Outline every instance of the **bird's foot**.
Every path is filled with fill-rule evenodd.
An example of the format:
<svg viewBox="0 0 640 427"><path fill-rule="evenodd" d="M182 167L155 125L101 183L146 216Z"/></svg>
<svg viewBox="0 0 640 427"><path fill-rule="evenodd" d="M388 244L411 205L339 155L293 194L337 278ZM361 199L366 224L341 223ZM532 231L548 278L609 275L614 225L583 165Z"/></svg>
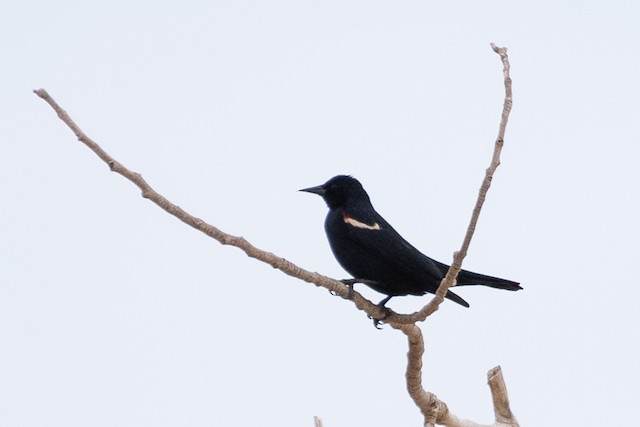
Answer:
<svg viewBox="0 0 640 427"><path fill-rule="evenodd" d="M373 319L373 323L375 328L381 330L379 329L383 329L382 328L378 326L382 323L384 324L383 320L387 318L391 313L391 310L384 305L392 298L392 296L388 296L377 304L378 307L382 310L383 314L382 318L377 319L370 316L369 317Z"/></svg>
<svg viewBox="0 0 640 427"><path fill-rule="evenodd" d="M383 329L379 326L385 324L384 319L385 319L391 314L391 310L385 307L383 307L383 316L380 318L374 318L370 316L368 317L373 320L373 324L376 329L380 330Z"/></svg>

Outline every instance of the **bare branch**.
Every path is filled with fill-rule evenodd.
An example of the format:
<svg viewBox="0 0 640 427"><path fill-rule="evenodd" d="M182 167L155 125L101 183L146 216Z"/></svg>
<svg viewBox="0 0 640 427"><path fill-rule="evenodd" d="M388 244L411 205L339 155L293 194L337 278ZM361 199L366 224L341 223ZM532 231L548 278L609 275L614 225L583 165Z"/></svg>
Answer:
<svg viewBox="0 0 640 427"><path fill-rule="evenodd" d="M84 144L106 163L112 171L121 175L136 185L142 192L142 197L148 199L173 216L224 245L234 246L242 250L250 257L261 261L291 276L327 289L336 295L353 300L356 307L374 318L381 319L386 315L385 311L355 291L351 291L342 283L329 277L303 269L289 261L270 252L262 250L254 246L242 237L228 234L201 219L190 214L168 200L152 188L139 173L134 172L127 168L111 156L81 130L64 109L43 89L38 89L33 92L44 100L52 107L59 117L74 133L80 142ZM398 317L401 322L403 316L392 313L391 316Z"/></svg>
<svg viewBox="0 0 640 427"><path fill-rule="evenodd" d="M45 89L39 89L32 91L49 104L59 117L74 133L78 140L84 144L109 166L110 170L121 175L140 188L143 198L147 198L168 213L224 245L234 246L242 250L249 256L265 263L291 276L324 288L345 299L351 299L357 308L365 312L369 316L375 319L383 320L388 323L409 324L425 318L419 319L414 315L405 315L396 313L388 308L383 309L377 305L365 298L359 293L350 289L342 283L329 277L303 269L291 262L270 252L259 249L242 237L228 234L201 219L190 214L164 197L153 189L140 174L132 171L116 160L94 141L82 131L65 110L49 95Z"/></svg>
<svg viewBox="0 0 640 427"><path fill-rule="evenodd" d="M511 410L506 385L502 373L501 367L497 366L487 373L488 381L491 391L493 400L496 423L502 423L516 427L520 426Z"/></svg>
<svg viewBox="0 0 640 427"><path fill-rule="evenodd" d="M422 309L400 320L402 322L409 320L413 322L423 321L430 315L438 310L439 306L443 301L448 289L454 285L457 276L462 266L463 261L467 254L479 217L484 202L495 172L500 163L500 156L504 142L505 132L512 106L512 84L510 76L510 66L506 48L501 48L491 43L492 49L499 54L503 64L505 95L501 120L490 165L486 170L466 233L460 250L455 252L453 262L435 295ZM388 322L395 321L395 317L392 321L390 318Z"/></svg>
<svg viewBox="0 0 640 427"><path fill-rule="evenodd" d="M399 325L391 323L391 326L402 331L407 337L409 344L409 350L407 354L408 361L406 373L406 377L407 387L409 394L421 411L424 417L426 427L435 425L436 421L449 411L447 406L437 398L435 394L425 391L422 385L422 357L424 353L424 340L420 328L414 324L404 325Z"/></svg>
<svg viewBox="0 0 640 427"><path fill-rule="evenodd" d="M511 411L505 383L499 366L490 370L487 375L493 401L496 420L494 424L488 425L479 424L472 421L460 419L450 412L446 404L438 399L435 394L425 391L422 386L422 358L424 351L424 341L420 330L415 324L407 325L391 325L400 330L407 336L409 344L409 350L407 354L408 361L406 374L407 388L410 395L423 414L425 427L435 426L437 424L449 427L520 427Z"/></svg>
<svg viewBox="0 0 640 427"><path fill-rule="evenodd" d="M424 351L424 342L420 329L414 324L411 325L393 325L393 327L401 330L407 337L409 342L408 361L406 374L407 386L410 395L423 414L425 427L431 427L437 424L449 427L520 427L510 408L506 387L500 366L496 367L487 372L488 382L492 395L496 419L495 423L489 425L481 424L459 418L450 412L446 404L438 399L435 394L425 391L422 386L422 358Z"/></svg>
<svg viewBox="0 0 640 427"><path fill-rule="evenodd" d="M494 404L494 409L496 416L496 421L489 425L479 424L472 421L460 419L448 411L437 418L439 424L449 427L519 427L519 424L515 417L512 413L510 408L505 384L500 366L493 368L487 374L489 387L491 391Z"/></svg>

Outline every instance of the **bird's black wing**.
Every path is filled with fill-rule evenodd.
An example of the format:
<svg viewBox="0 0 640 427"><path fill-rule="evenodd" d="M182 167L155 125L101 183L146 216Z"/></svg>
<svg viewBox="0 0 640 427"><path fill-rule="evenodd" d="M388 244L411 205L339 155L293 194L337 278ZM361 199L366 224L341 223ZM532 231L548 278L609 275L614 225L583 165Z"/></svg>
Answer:
<svg viewBox="0 0 640 427"><path fill-rule="evenodd" d="M393 227L370 207L366 209L352 209L348 211L341 209L331 209L325 223L325 226L334 255L343 268L355 278L367 280L366 284L375 290L390 296L415 295L422 295L426 293L435 293L446 272L436 261L424 255L397 233ZM445 297L468 308L468 303L449 290Z"/></svg>
<svg viewBox="0 0 640 427"><path fill-rule="evenodd" d="M419 251L402 237L387 221L374 211L354 212L353 217L343 221L341 225L345 235L351 242L351 246L355 248L362 248L367 253L371 260L376 262L377 266L369 265L369 270L376 272L378 276L382 276L389 280L388 276L392 275L407 282L405 286L413 287L411 294L420 294L426 292L434 292L446 272L442 270L436 262Z"/></svg>

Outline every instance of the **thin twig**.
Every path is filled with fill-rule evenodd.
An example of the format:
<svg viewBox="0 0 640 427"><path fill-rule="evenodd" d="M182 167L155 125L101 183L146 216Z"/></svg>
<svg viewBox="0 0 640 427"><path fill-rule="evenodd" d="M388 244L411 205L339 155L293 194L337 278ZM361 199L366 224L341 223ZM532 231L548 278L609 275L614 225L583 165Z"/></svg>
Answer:
<svg viewBox="0 0 640 427"><path fill-rule="evenodd" d="M140 174L132 171L116 160L84 133L63 108L49 95L45 89L38 89L33 92L48 103L53 109L61 120L73 131L79 141L83 143L108 165L111 170L121 175L136 185L142 192L142 197L148 199L173 216L224 245L234 246L244 251L248 256L261 261L291 276L327 289L333 293L347 299L351 299L357 308L364 311L371 317L380 319L391 316L401 322L408 322L401 319L402 315L392 314L386 315L385 311L355 291L351 291L342 283L329 277L303 269L291 262L270 252L259 249L242 237L226 233L201 219L190 214L164 197L153 189Z"/></svg>
<svg viewBox="0 0 640 427"><path fill-rule="evenodd" d="M471 219L464 237L460 250L455 252L453 261L444 278L437 289L436 294L421 310L407 316L414 322L422 321L438 309L450 287L455 286L455 281L461 269L463 261L467 254L478 220L495 172L500 163L500 156L504 142L505 132L512 106L512 84L510 76L510 66L506 48L500 48L491 42L491 47L501 58L503 65L505 95L501 119L490 166L486 170L472 214Z"/></svg>

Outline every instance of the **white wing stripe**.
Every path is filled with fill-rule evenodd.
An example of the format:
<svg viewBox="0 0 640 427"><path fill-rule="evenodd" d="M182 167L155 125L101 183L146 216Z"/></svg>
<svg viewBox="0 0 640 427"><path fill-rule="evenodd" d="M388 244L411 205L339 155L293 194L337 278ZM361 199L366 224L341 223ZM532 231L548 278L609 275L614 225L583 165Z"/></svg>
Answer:
<svg viewBox="0 0 640 427"><path fill-rule="evenodd" d="M349 217L345 217L344 219L345 223L349 224L356 227L369 230L380 230L381 228L379 224L377 223L372 224L374 225L369 225L365 223L361 222Z"/></svg>

